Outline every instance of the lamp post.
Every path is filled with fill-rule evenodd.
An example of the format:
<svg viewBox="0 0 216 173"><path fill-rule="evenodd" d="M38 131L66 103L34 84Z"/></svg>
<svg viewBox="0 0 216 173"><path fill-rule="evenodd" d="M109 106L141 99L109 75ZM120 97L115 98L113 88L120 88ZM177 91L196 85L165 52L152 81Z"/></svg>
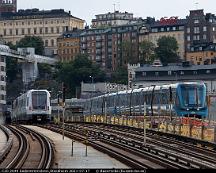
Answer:
<svg viewBox="0 0 216 173"><path fill-rule="evenodd" d="M93 87L93 90L91 92L91 98L93 96L93 92L95 92L95 85L93 85L94 83L94 77L93 76L89 76L91 79L91 83Z"/></svg>

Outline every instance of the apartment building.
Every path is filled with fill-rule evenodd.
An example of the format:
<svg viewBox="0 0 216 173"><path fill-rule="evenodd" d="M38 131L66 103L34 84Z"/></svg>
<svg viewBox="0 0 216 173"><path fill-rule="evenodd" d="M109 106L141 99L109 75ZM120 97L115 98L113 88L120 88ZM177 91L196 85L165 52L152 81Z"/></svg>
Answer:
<svg viewBox="0 0 216 173"><path fill-rule="evenodd" d="M141 42L144 40L150 41L151 42L155 44L156 47L157 45L157 40L163 36L167 36L174 37L176 40L178 44L178 54L181 58L183 60L185 59L184 34L184 27L187 21L186 19L179 19L176 17L172 17L168 18L161 18L159 21L153 22L146 26L143 26L140 31L139 37L139 42Z"/></svg>
<svg viewBox="0 0 216 173"><path fill-rule="evenodd" d="M45 49L45 55L50 56L57 55L57 39L63 32L71 30L74 28L83 29L84 25L84 20L80 19L76 17L72 16L70 12L66 12L62 9L44 10L40 11L39 9L27 9L25 10L20 10L15 13L2 13L0 20L0 34L5 41L15 43L25 36L39 36L43 38Z"/></svg>
<svg viewBox="0 0 216 173"><path fill-rule="evenodd" d="M185 28L185 48L187 52L193 51L195 49L200 47L201 50L202 45L208 43L216 43L216 17L215 15L210 13L204 14L204 13L203 9L199 10L192 10L191 9L190 14L187 18L187 22L188 21Z"/></svg>
<svg viewBox="0 0 216 173"><path fill-rule="evenodd" d="M101 28L115 26L123 25L136 22L142 19L140 18L135 18L133 17L133 13L129 13L125 11L125 12L114 11L113 13L109 12L109 13L95 15L96 17L96 19L92 19L92 23L91 27L94 28Z"/></svg>
<svg viewBox="0 0 216 173"><path fill-rule="evenodd" d="M17 0L0 0L0 13L5 12L16 12L17 10Z"/></svg>
<svg viewBox="0 0 216 173"><path fill-rule="evenodd" d="M215 64L216 62L216 44L210 44L209 43L205 44L199 45L199 47L194 47L196 48L191 51L186 52L186 60L191 62L196 65L204 65Z"/></svg>
<svg viewBox="0 0 216 173"><path fill-rule="evenodd" d="M79 29L75 28L71 31L69 31L64 33L57 39L58 45L58 57L59 57L61 62L66 62L73 61L75 58L80 52L80 35L82 31L83 30L77 30Z"/></svg>

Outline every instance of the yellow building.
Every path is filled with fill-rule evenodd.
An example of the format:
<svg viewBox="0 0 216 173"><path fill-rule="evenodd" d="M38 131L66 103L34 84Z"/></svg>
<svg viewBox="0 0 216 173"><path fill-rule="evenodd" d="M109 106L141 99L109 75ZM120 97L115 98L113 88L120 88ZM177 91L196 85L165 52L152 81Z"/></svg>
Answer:
<svg viewBox="0 0 216 173"><path fill-rule="evenodd" d="M187 52L186 55L186 60L191 62L196 65L204 65L216 63L213 61L215 61L216 55L216 50L201 50L199 51L200 50L192 52Z"/></svg>
<svg viewBox="0 0 216 173"><path fill-rule="evenodd" d="M39 36L43 38L45 49L45 54L49 56L56 55L57 53L57 38L64 32L76 28L83 29L84 25L84 20L78 18L71 15L70 12L66 12L62 9L42 11L40 11L37 9L28 9L26 10L20 10L16 13L5 14L3 13L1 14L0 23L0 34L3 39L7 42L11 42L15 44L18 41L25 36Z"/></svg>
<svg viewBox="0 0 216 173"><path fill-rule="evenodd" d="M80 52L80 40L79 35L82 31L83 30L72 29L74 30L63 33L57 40L58 46L58 56L61 62L66 62L73 61L75 58Z"/></svg>

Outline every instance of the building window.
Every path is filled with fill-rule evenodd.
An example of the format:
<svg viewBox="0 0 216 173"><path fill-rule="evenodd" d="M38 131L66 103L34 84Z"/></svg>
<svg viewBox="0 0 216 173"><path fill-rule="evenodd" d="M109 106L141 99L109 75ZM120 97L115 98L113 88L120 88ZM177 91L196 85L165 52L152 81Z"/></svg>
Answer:
<svg viewBox="0 0 216 173"><path fill-rule="evenodd" d="M40 28L40 34L43 34L43 28Z"/></svg>
<svg viewBox="0 0 216 173"><path fill-rule="evenodd" d="M22 31L22 35L25 35L25 29L23 27Z"/></svg>
<svg viewBox="0 0 216 173"><path fill-rule="evenodd" d="M187 41L190 41L190 35L187 36Z"/></svg>
<svg viewBox="0 0 216 173"><path fill-rule="evenodd" d="M45 27L45 33L48 34L48 27Z"/></svg>
<svg viewBox="0 0 216 173"><path fill-rule="evenodd" d="M203 28L204 33L206 30L207 32L207 27L205 25Z"/></svg>
<svg viewBox="0 0 216 173"><path fill-rule="evenodd" d="M3 76L1 76L1 81L5 81L5 77Z"/></svg>
<svg viewBox="0 0 216 173"><path fill-rule="evenodd" d="M52 38L51 42L51 46L54 46L54 40Z"/></svg>
<svg viewBox="0 0 216 173"><path fill-rule="evenodd" d="M146 72L142 72L142 76L146 76ZM132 74L131 75L132 77Z"/></svg>
<svg viewBox="0 0 216 173"><path fill-rule="evenodd" d="M190 33L190 28L187 28L187 33Z"/></svg>
<svg viewBox="0 0 216 173"><path fill-rule="evenodd" d="M193 38L193 40L200 40L200 36L198 35L194 35Z"/></svg>
<svg viewBox="0 0 216 173"><path fill-rule="evenodd" d="M199 27L194 27L194 33L197 33L195 34L200 33Z"/></svg>
<svg viewBox="0 0 216 173"><path fill-rule="evenodd" d="M4 91L5 91L5 86L1 85L1 90Z"/></svg>
<svg viewBox="0 0 216 173"><path fill-rule="evenodd" d="M152 31L153 32L158 32L158 29L157 28L153 28Z"/></svg>
<svg viewBox="0 0 216 173"><path fill-rule="evenodd" d="M18 29L16 29L16 35L19 35Z"/></svg>
<svg viewBox="0 0 216 173"><path fill-rule="evenodd" d="M59 27L56 28L56 33L59 33Z"/></svg>
<svg viewBox="0 0 216 173"><path fill-rule="evenodd" d="M37 28L34 28L34 34L37 34Z"/></svg>
<svg viewBox="0 0 216 173"><path fill-rule="evenodd" d="M3 66L1 66L1 71L5 72L3 71L5 71L5 67Z"/></svg>
<svg viewBox="0 0 216 173"><path fill-rule="evenodd" d="M195 24L199 23L199 21L200 20L196 19L194 21Z"/></svg>
<svg viewBox="0 0 216 173"><path fill-rule="evenodd" d="M9 30L11 36L12 34L13 36L12 29Z"/></svg>
<svg viewBox="0 0 216 173"><path fill-rule="evenodd" d="M31 34L31 28L28 28L28 34Z"/></svg>
<svg viewBox="0 0 216 173"><path fill-rule="evenodd" d="M203 37L204 41L207 37L206 34L204 34Z"/></svg>
<svg viewBox="0 0 216 173"><path fill-rule="evenodd" d="M1 62L5 62L5 58L3 57L1 57Z"/></svg>
<svg viewBox="0 0 216 173"><path fill-rule="evenodd" d="M5 100L5 95L1 95L1 100Z"/></svg>
<svg viewBox="0 0 216 173"><path fill-rule="evenodd" d="M47 48L48 44L48 40L45 40L45 45Z"/></svg>
<svg viewBox="0 0 216 173"><path fill-rule="evenodd" d="M4 36L8 35L7 34L7 32L5 28L4 30Z"/></svg>
<svg viewBox="0 0 216 173"><path fill-rule="evenodd" d="M52 26L51 29L51 33L54 33L54 30Z"/></svg>

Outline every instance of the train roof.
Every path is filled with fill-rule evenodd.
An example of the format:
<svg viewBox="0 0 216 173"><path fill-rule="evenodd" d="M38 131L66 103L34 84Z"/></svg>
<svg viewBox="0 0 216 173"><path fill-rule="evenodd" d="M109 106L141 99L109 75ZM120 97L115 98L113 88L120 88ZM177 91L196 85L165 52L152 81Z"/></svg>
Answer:
<svg viewBox="0 0 216 173"><path fill-rule="evenodd" d="M96 97L92 98L89 99L95 99L100 98L105 96L105 97L109 96L113 96L119 94L119 95L127 93L135 93L144 91L144 92L148 91L152 91L154 87L155 92L156 91L162 89L169 89L169 87L173 88L177 88L179 84L180 86L181 84L192 85L203 85L205 84L201 81L199 82L180 82L172 84L159 85L155 86L154 85L147 87L137 89L133 89L121 91L117 92L109 93Z"/></svg>

